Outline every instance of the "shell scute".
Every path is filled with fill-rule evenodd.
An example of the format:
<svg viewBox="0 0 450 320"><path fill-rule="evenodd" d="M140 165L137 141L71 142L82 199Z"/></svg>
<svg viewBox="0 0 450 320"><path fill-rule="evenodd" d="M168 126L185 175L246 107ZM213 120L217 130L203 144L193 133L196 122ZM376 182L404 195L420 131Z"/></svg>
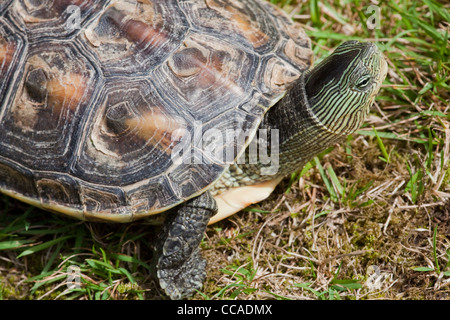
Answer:
<svg viewBox="0 0 450 320"><path fill-rule="evenodd" d="M12 85L14 77L17 76L15 71L19 63L19 60L23 53L23 39L17 31L8 27L7 23L0 17L0 92L0 108L6 101L8 89L10 89ZM2 114L3 108L0 111L0 115Z"/></svg>
<svg viewBox="0 0 450 320"><path fill-rule="evenodd" d="M20 166L1 156L0 157L0 188L9 191L11 196L21 195L21 196L34 199L38 198L38 193L35 186L33 175L31 171Z"/></svg>
<svg viewBox="0 0 450 320"><path fill-rule="evenodd" d="M252 81L259 61L258 57L228 43L205 35L191 33L189 37L183 42L183 46L170 57L167 64L163 64L155 70L153 80L163 96L170 100L173 104L186 106L195 119L203 122L207 122L222 113L238 105L252 93Z"/></svg>
<svg viewBox="0 0 450 320"><path fill-rule="evenodd" d="M261 54L268 52L274 48L280 37L278 32L274 27L272 20L259 2L255 1L219 0L207 0L202 2L183 1L182 6L192 23L194 28L201 30L202 34L209 34L214 35L221 39L225 39L233 43L249 48Z"/></svg>
<svg viewBox="0 0 450 320"><path fill-rule="evenodd" d="M183 201L178 191L172 184L166 174L164 174L141 182L141 183L124 188L126 198L126 202L131 214L128 220L136 220L141 218L147 216L149 212L156 213L163 211Z"/></svg>
<svg viewBox="0 0 450 320"><path fill-rule="evenodd" d="M206 188L211 184L211 182L218 178L218 173L222 173L223 167L221 165L213 162L209 162L203 158L199 161L192 160L187 163L181 163L172 171L167 175L172 184L175 185L180 199L188 199L193 195ZM194 153L192 157L196 156Z"/></svg>
<svg viewBox="0 0 450 320"><path fill-rule="evenodd" d="M148 72L163 62L172 52L178 48L188 29L188 25L183 14L179 8L177 1L145 1L127 0L113 2L103 11L101 15L88 24L79 37L81 43L85 44L86 48L94 53L98 59L105 75L127 74L132 75Z"/></svg>
<svg viewBox="0 0 450 320"><path fill-rule="evenodd" d="M168 128L172 125L173 131L182 124L177 122L177 111L160 97L153 86L145 80L125 83L126 79L119 82L107 82L99 96L98 102L92 111L91 116L87 121L90 125L86 127L77 151L77 159L72 169L72 174L88 182L102 184L107 181L111 184L121 186L130 185L165 172L171 165L170 150L172 146L170 133Z"/></svg>
<svg viewBox="0 0 450 320"><path fill-rule="evenodd" d="M92 186L88 184L82 183L79 186L81 200L84 208L83 212L84 216L83 218L87 220L96 220L96 215L101 216L106 214L110 216L126 214L128 209L124 204L125 202L123 190L117 187L99 186Z"/></svg>
<svg viewBox="0 0 450 320"><path fill-rule="evenodd" d="M91 103L98 76L88 61L78 54L77 50L70 45L62 45L58 43L48 43L30 47L21 75L14 84L14 93L2 111L0 126L1 137L0 142L0 154L20 163L32 169L43 170L66 171L71 161L81 126L83 122L83 116Z"/></svg>
<svg viewBox="0 0 450 320"><path fill-rule="evenodd" d="M65 38L79 32L90 17L101 10L105 1L97 0L17 0L12 3L8 14L9 18L18 25L22 26L22 30L26 33L29 39L37 39L49 37Z"/></svg>
<svg viewBox="0 0 450 320"><path fill-rule="evenodd" d="M63 203L68 205L74 210L83 211L83 204L81 200L77 181L66 174L57 174L49 172L41 172L36 174L35 175L36 187L41 201L44 205L51 206L61 205Z"/></svg>

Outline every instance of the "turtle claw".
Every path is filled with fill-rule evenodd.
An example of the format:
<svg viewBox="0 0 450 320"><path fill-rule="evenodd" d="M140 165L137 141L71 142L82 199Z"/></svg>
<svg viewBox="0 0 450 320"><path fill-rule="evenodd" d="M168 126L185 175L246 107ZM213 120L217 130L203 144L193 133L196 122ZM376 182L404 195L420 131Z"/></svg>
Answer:
<svg viewBox="0 0 450 320"><path fill-rule="evenodd" d="M192 296L195 292L201 288L206 277L206 261L202 257L198 247L184 263L176 268L165 268L157 270L157 276L161 287L172 300L178 300ZM159 261L158 266L165 263Z"/></svg>

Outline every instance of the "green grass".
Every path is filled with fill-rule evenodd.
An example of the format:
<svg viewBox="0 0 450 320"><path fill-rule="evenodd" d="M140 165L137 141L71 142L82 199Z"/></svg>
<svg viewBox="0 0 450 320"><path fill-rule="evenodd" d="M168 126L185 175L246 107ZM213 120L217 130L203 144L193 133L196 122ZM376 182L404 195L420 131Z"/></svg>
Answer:
<svg viewBox="0 0 450 320"><path fill-rule="evenodd" d="M433 234L433 258L434 266L430 267L417 267L412 270L424 272L435 272L438 277L445 276L447 277L450 276L450 248L446 249L447 262L444 267L441 274L441 270L439 261L437 253L437 227L435 227Z"/></svg>
<svg viewBox="0 0 450 320"><path fill-rule="evenodd" d="M343 41L353 39L376 42L388 60L389 72L366 124L342 144L326 151L312 161L299 172L286 179L269 199L209 228L202 244L204 254L208 261L208 277L204 287L193 299L449 299L450 295L450 111L449 5L438 1L386 0L379 3L380 29L369 29L366 23L373 13L367 11L370 1L312 1L302 5L293 0L270 1L283 8L293 19L302 24L312 40L316 61L324 58ZM161 299L162 295L150 276L153 229L147 224L111 225L78 222L35 209L2 195L0 201L0 299ZM81 287L69 288L66 283L76 269Z"/></svg>
<svg viewBox="0 0 450 320"><path fill-rule="evenodd" d="M27 208L24 214L18 214L25 206L2 195L1 200L3 211L0 217L0 251L12 254L14 263L10 265L9 254L2 255L0 262L12 266L29 265L26 272L32 274L22 283L24 298L55 298L74 299L82 297L92 299L106 299L117 298L142 299L144 290L137 285L137 281L143 281L150 271L150 266L138 258L139 254L134 243L147 235L146 231L136 234L128 232L129 226L119 225L91 225L50 214L34 208ZM8 268L0 268L0 282L14 281L18 275L13 272L7 272ZM79 288L68 288L67 281L71 274L70 270L77 270L77 275L81 284ZM9 297L10 288L3 286L3 298ZM14 289L12 297L18 294ZM144 229L140 225L139 230ZM140 275L145 272L145 276Z"/></svg>

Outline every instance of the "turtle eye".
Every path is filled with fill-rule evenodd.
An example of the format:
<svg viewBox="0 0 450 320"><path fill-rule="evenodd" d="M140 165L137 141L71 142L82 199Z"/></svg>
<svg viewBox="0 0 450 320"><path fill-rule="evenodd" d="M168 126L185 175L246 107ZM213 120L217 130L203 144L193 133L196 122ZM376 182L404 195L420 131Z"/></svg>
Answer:
<svg viewBox="0 0 450 320"><path fill-rule="evenodd" d="M368 75L364 75L366 76L362 76L356 83L356 87L359 89L364 89L369 85L371 81L370 80L370 76Z"/></svg>

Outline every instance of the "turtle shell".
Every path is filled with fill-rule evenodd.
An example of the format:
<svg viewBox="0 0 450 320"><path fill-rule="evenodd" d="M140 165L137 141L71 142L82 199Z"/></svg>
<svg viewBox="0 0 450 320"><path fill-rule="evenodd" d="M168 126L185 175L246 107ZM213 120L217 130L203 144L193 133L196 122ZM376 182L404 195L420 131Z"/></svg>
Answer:
<svg viewBox="0 0 450 320"><path fill-rule="evenodd" d="M311 63L310 41L301 28L273 6L263 1L204 0L121 0L111 1L89 0L8 0L0 2L0 191L34 205L83 219L126 222L164 211L203 192L219 178L233 159L244 150L266 112L284 93L286 89ZM227 162L222 159L225 149L233 151Z"/></svg>

